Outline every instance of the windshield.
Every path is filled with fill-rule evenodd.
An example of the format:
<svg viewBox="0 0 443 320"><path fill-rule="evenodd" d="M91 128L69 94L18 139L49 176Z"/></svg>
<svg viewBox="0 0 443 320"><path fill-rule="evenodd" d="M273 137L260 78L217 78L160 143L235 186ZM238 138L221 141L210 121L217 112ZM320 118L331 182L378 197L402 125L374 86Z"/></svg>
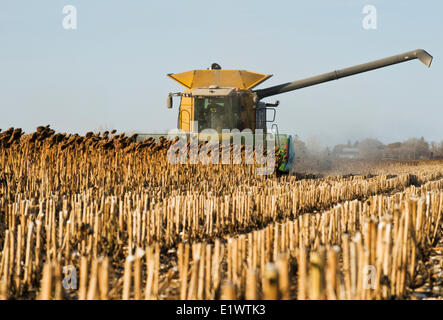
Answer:
<svg viewBox="0 0 443 320"><path fill-rule="evenodd" d="M195 121L198 121L198 131L200 132L205 129L210 128L214 129L221 134L222 129L231 129L236 126L233 122L232 97L195 97Z"/></svg>

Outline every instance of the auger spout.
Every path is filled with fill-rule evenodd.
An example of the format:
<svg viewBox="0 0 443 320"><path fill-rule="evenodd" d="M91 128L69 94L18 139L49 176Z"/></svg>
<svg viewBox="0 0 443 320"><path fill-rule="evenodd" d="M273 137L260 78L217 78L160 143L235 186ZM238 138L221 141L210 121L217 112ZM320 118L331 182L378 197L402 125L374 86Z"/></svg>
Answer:
<svg viewBox="0 0 443 320"><path fill-rule="evenodd" d="M408 61L411 60L418 59L428 67L430 67L433 57L423 49L417 49L412 51L411 51L385 58L362 64L342 69L296 81L270 87L264 89L254 90L259 100L271 96L299 89L342 78L369 71Z"/></svg>

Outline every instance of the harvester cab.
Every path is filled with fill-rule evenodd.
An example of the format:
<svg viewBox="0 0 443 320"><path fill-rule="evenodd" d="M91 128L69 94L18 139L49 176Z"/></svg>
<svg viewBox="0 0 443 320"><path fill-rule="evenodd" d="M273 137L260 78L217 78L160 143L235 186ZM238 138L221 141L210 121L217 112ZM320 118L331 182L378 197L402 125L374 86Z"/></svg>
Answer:
<svg viewBox="0 0 443 320"><path fill-rule="evenodd" d="M278 148L282 150L282 156L293 154L291 136L278 133L278 128L275 122L275 108L280 102L268 103L257 101L257 97L252 89L272 76L270 75L241 70L224 70L215 62L210 70L196 70L175 74L168 74L168 76L185 87L184 92L170 93L167 100L168 108L172 108L172 96L181 96L178 118L178 128L185 132L194 133L199 133L206 129L211 129L226 137L224 132L228 131L232 134L248 132L255 133L260 130L269 141L269 135L273 138ZM280 171L288 172L292 163L292 158L279 165Z"/></svg>
<svg viewBox="0 0 443 320"><path fill-rule="evenodd" d="M223 70L216 64L212 64L219 67L208 70L196 70L175 74L168 74L168 76L186 88L184 92L174 93L170 93L168 100L170 101L173 96L181 96L178 120L178 128L187 132L200 132L205 129L214 129L220 134L223 128L231 130L236 129L241 131L245 129L262 129L266 130L266 125L259 120L264 120L263 116L256 116L258 106L255 100L255 95L251 89L272 76L248 71L238 70ZM198 128L192 128L192 122L198 122Z"/></svg>
<svg viewBox="0 0 443 320"><path fill-rule="evenodd" d="M432 61L432 56L422 49L418 49L408 52L312 77L263 89L252 90L257 86L271 77L271 75L242 70L224 70L215 62L209 70L193 70L181 73L167 75L187 89L182 92L168 94L167 107L172 108L173 103L172 96L181 96L178 117L178 128L189 133L199 133L205 129L212 129L221 134L223 129L242 131L249 128L253 133L260 128L265 135L272 134L275 138L276 146L280 147L280 163L278 163L278 171L286 173L291 169L294 158L294 148L291 135L279 134L277 125L275 121L275 108L280 102L270 103L261 102L264 98L334 80L364 72L411 60L418 59L429 67Z"/></svg>

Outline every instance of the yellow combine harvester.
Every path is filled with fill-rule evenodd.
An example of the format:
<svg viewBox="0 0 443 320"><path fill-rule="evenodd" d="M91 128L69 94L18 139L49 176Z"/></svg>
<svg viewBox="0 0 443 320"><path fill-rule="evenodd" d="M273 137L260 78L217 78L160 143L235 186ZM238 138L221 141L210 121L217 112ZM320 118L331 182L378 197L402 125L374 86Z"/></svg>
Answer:
<svg viewBox="0 0 443 320"><path fill-rule="evenodd" d="M223 129L242 131L249 128L253 133L260 129L266 134L274 134L276 144L280 149L281 161L278 165L279 172L289 172L294 160L294 154L292 136L278 133L278 126L274 123L275 117L275 108L280 102L270 103L261 102L264 98L337 79L411 60L418 59L429 67L432 61L432 56L422 49L412 51L343 69L308 78L263 89L253 89L258 85L271 77L271 75L242 70L222 70L220 66L214 63L209 70L193 70L181 73L167 75L186 88L183 92L170 93L167 100L168 109L173 107L173 96L181 97L178 116L178 128L188 133L199 133L205 129L213 129L221 135ZM156 135L140 135L141 138Z"/></svg>

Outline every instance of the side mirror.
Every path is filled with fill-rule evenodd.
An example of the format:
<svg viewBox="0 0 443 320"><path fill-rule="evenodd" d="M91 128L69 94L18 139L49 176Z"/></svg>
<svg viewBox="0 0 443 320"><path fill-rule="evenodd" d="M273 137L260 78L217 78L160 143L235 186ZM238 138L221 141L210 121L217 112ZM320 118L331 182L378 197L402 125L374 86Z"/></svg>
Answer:
<svg viewBox="0 0 443 320"><path fill-rule="evenodd" d="M167 108L171 109L173 106L173 98L171 94L169 94L167 98Z"/></svg>

